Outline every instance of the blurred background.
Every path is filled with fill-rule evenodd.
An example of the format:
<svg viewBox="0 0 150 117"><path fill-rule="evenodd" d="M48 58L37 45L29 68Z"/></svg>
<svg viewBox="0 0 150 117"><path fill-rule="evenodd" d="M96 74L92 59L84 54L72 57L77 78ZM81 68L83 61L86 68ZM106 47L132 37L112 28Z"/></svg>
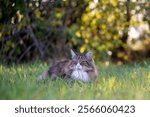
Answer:
<svg viewBox="0 0 150 117"><path fill-rule="evenodd" d="M142 61L150 58L150 0L0 0L0 61L7 63L19 63L32 61L37 60L51 61L55 59L60 59L64 58L69 57L71 48L77 51L83 52L88 50L92 50L94 55L94 59L98 62L103 61L109 64L109 62L114 62L118 64L134 62L135 61Z"/></svg>

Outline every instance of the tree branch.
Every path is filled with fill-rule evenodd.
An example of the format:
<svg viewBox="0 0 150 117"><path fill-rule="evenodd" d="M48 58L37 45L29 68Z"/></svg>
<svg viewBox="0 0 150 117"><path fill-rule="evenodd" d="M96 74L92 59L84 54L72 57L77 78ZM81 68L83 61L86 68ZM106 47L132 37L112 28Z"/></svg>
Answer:
<svg viewBox="0 0 150 117"><path fill-rule="evenodd" d="M31 28L31 23L29 15L28 5L27 2L24 1L25 7L25 17L26 17L29 24L27 27L28 31L28 32L30 35L30 36L38 50L40 54L42 59L44 58L44 52L43 52L38 40L33 31L32 26Z"/></svg>
<svg viewBox="0 0 150 117"><path fill-rule="evenodd" d="M19 58L17 61L17 63L19 63L28 51L34 46L35 46L35 44L31 44L24 52Z"/></svg>

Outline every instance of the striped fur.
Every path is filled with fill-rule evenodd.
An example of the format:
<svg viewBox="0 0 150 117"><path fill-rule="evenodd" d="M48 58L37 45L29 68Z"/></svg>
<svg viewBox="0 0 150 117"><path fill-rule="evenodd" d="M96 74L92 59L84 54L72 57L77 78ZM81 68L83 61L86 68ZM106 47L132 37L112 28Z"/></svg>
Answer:
<svg viewBox="0 0 150 117"><path fill-rule="evenodd" d="M90 51L86 53L80 54L82 53L75 53L72 49L71 51L72 59L68 60L61 61L55 64L49 68L50 69L46 71L38 77L38 80L45 80L49 75L51 79L54 80L58 78L59 77L60 77L66 80L79 80L85 83L89 82L90 81L95 81L97 77L97 71L95 63L93 59L92 58L92 52Z"/></svg>

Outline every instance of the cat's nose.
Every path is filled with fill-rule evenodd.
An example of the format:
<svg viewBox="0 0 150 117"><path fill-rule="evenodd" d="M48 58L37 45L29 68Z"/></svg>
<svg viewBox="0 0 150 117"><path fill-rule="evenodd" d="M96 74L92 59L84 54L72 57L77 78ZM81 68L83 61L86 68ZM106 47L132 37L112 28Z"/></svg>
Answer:
<svg viewBox="0 0 150 117"><path fill-rule="evenodd" d="M77 66L77 69L81 70L82 68L83 67L79 64L77 64L76 68Z"/></svg>

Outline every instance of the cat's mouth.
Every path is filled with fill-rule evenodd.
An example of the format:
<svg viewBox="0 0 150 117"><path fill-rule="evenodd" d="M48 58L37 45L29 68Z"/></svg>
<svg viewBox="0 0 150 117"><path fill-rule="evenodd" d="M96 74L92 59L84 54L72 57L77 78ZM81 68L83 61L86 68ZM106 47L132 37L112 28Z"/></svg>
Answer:
<svg viewBox="0 0 150 117"><path fill-rule="evenodd" d="M69 67L71 70L83 71L83 69L81 68Z"/></svg>
<svg viewBox="0 0 150 117"><path fill-rule="evenodd" d="M83 71L83 69L81 68L76 68L75 70L79 71Z"/></svg>
<svg viewBox="0 0 150 117"><path fill-rule="evenodd" d="M71 70L84 71L92 71L94 69L92 68L86 68L88 67L81 69L83 68L76 68L71 66L69 67Z"/></svg>

